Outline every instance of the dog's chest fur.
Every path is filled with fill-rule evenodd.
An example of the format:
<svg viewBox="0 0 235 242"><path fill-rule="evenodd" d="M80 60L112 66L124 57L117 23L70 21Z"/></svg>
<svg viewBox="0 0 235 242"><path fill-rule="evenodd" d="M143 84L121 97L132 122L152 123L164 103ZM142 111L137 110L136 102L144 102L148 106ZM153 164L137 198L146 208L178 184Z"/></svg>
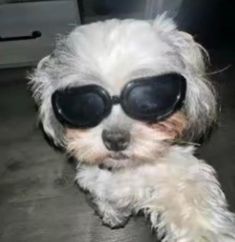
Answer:
<svg viewBox="0 0 235 242"><path fill-rule="evenodd" d="M79 166L76 179L81 188L88 191L97 198L111 203L118 207L130 207L137 211L151 204L156 202L156 198L160 198L161 194L175 192L175 188L180 187L180 183L187 183L187 173L184 171L191 166L191 170L200 162L191 154L192 150L188 148L172 147L171 151L169 152L167 156L160 159L154 163L147 164L129 169L121 169L112 171L101 169L97 166L91 166L83 165Z"/></svg>

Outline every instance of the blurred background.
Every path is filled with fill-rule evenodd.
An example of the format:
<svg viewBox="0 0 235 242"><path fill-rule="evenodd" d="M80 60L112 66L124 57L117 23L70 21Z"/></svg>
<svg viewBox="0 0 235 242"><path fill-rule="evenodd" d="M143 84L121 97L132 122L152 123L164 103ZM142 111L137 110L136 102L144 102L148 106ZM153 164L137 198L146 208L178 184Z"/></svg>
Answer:
<svg viewBox="0 0 235 242"><path fill-rule="evenodd" d="M181 30L191 33L197 41L209 51L211 61L208 65L208 76L213 82L218 92L219 112L218 124L208 141L199 148L197 154L215 167L229 202L231 210L235 211L235 73L235 0L50 0L35 1L25 0L0 0L0 242L16 242L76 242L148 242L155 241L155 235L142 217L132 218L126 227L118 230L112 230L103 226L100 220L89 205L84 194L79 191L73 182L75 171L74 166L68 162L66 156L50 147L46 142L38 127L36 111L29 88L28 81L26 77L39 60L53 50L56 38L60 35L69 33L74 27L78 25L111 18L128 18L151 19L167 10L169 16L173 18Z"/></svg>
<svg viewBox="0 0 235 242"><path fill-rule="evenodd" d="M54 39L60 34L66 34L77 25L110 18L129 18L152 19L157 15L167 11L169 16L172 17L181 29L190 33L202 44L207 48L233 48L235 39L234 17L235 1L227 0L199 0L195 1L191 0L101 0L54 0L48 1L44 0L40 1L20 0L0 0L0 68L16 66L22 66L34 64L41 58L49 53L54 48Z"/></svg>

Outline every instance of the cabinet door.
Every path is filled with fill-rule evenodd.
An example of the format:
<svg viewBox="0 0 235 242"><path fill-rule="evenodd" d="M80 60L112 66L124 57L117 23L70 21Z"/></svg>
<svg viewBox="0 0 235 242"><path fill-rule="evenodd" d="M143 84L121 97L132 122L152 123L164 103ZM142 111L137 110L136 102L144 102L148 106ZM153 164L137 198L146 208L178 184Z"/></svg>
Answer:
<svg viewBox="0 0 235 242"><path fill-rule="evenodd" d="M16 66L34 64L44 56L50 53L54 46L56 36L59 34L68 34L74 27L80 23L78 7L76 1L72 0L61 0L59 1L24 2L22 3L4 4L0 5L0 67Z"/></svg>

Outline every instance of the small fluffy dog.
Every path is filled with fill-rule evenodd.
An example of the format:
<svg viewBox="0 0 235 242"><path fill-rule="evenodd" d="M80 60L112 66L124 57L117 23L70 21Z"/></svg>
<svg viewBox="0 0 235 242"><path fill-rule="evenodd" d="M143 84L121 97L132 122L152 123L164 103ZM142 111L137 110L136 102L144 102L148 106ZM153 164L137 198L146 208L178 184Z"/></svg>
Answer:
<svg viewBox="0 0 235 242"><path fill-rule="evenodd" d="M202 47L187 33L178 31L173 21L161 15L153 21L133 20L110 20L77 27L67 36L59 40L53 53L41 60L31 78L34 97L40 108L40 119L47 135L51 137L56 145L63 146L67 153L75 157L79 162L77 170L76 180L80 187L91 194L104 224L113 228L123 226L130 216L141 211L150 219L152 226L157 232L158 238L165 242L235 242L235 215L228 211L225 197L212 167L194 156L193 141L203 135L216 119L216 103L213 88L206 78Z"/></svg>

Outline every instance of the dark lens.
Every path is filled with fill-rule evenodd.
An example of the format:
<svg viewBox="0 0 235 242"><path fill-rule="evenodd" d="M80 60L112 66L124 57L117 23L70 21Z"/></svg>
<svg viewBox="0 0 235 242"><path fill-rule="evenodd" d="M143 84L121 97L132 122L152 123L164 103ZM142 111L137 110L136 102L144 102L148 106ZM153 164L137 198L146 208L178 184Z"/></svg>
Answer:
<svg viewBox="0 0 235 242"><path fill-rule="evenodd" d="M122 105L127 114L133 118L148 121L158 121L164 119L173 113L181 107L185 96L186 83L184 78L181 75L174 73L151 77L135 80L129 83L125 88L122 94Z"/></svg>
<svg viewBox="0 0 235 242"><path fill-rule="evenodd" d="M66 125L83 128L93 127L97 125L107 114L109 112L110 106L109 96L103 88L99 86L93 85L88 85L86 86L73 88L62 90L57 91L53 94L52 98L52 102L53 108L57 118L64 124Z"/></svg>

